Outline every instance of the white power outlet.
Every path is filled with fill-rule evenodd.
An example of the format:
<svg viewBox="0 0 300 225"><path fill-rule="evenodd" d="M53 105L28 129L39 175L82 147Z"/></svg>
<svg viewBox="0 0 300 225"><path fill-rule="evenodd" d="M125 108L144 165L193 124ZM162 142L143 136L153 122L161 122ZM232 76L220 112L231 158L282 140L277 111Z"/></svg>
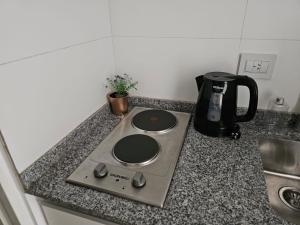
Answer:
<svg viewBox="0 0 300 225"><path fill-rule="evenodd" d="M252 77L256 79L271 79L274 68L275 63L276 61L277 55L273 54L260 54L242 53L240 56L238 72L238 75L246 75Z"/></svg>

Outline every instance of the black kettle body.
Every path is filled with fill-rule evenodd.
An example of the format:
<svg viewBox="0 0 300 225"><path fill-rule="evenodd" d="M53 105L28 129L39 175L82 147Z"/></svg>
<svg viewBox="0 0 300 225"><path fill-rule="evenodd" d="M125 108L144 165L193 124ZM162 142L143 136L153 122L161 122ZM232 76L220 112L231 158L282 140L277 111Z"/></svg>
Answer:
<svg viewBox="0 0 300 225"><path fill-rule="evenodd" d="M196 106L194 125L196 130L206 135L215 137L228 136L235 138L239 138L240 136L239 127L236 122L243 122L250 121L255 115L257 109L258 95L258 90L256 82L251 78L247 76L242 76L221 72L212 72L196 78L199 94ZM237 115L237 92L238 86L244 86L248 87L250 92L249 106L245 115Z"/></svg>

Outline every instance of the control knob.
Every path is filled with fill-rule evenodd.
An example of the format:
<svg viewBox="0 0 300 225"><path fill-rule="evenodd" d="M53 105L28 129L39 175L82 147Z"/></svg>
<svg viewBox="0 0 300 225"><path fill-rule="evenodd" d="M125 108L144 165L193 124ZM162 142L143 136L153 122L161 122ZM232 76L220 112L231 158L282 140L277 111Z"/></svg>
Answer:
<svg viewBox="0 0 300 225"><path fill-rule="evenodd" d="M145 186L146 182L146 180L143 174L144 173L138 172L136 172L132 179L132 185L136 188L143 188L141 187Z"/></svg>
<svg viewBox="0 0 300 225"><path fill-rule="evenodd" d="M104 163L100 163L95 167L94 172L94 176L97 178L104 178L108 173L108 171L106 165Z"/></svg>

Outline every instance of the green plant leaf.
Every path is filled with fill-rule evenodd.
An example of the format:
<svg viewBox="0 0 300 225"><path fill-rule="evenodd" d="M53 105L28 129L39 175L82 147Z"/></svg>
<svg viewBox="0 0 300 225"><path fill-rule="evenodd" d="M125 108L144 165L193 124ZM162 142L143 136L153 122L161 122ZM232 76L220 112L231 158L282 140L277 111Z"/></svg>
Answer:
<svg viewBox="0 0 300 225"><path fill-rule="evenodd" d="M111 78L107 78L107 85L114 93L115 91L117 96L122 96L126 95L129 91L133 89L137 90L137 87L136 87L138 83L137 81L133 82L133 78L126 74L122 74L124 75L116 75Z"/></svg>

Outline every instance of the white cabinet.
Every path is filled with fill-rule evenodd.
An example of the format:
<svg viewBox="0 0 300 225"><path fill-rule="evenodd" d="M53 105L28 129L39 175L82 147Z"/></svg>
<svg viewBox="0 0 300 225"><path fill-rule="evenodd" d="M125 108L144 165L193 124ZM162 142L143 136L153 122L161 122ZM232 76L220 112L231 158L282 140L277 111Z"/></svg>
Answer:
<svg viewBox="0 0 300 225"><path fill-rule="evenodd" d="M42 203L42 208L44 212L46 218L48 222L48 225L117 225L117 224L110 222L101 220L97 218L94 218L90 216L83 214L71 211L71 210L64 209L60 207L50 205L50 204L46 203Z"/></svg>

